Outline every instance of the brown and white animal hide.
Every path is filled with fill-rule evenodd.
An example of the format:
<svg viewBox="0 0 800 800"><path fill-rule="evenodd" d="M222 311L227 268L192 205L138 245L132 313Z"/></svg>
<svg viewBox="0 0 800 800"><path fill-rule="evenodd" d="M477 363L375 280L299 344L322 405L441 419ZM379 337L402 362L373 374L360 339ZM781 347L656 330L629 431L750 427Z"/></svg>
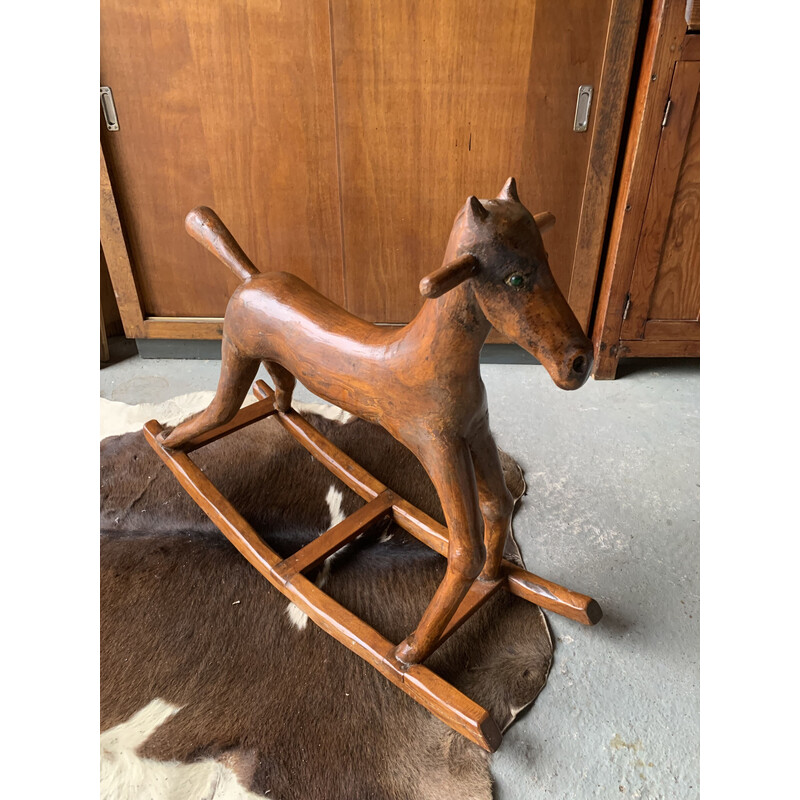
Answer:
<svg viewBox="0 0 800 800"><path fill-rule="evenodd" d="M102 796L108 800L271 797L281 799L489 800L492 796L488 754L444 725L360 659L315 626L266 581L237 552L191 500L138 432L105 439L101 444L101 710ZM192 457L275 551L287 556L364 503L295 442L274 419L266 419L194 453ZM540 609L500 591L425 663L489 710L503 728L537 697L547 678L554 648ZM445 561L388 521L377 525L323 565L315 579L330 594L393 641L400 641L415 625L444 573ZM385 484L443 522L434 490L416 459L381 429L355 418L328 413L333 419L303 412L308 420ZM504 455L507 483L517 499L525 490L520 469Z"/></svg>

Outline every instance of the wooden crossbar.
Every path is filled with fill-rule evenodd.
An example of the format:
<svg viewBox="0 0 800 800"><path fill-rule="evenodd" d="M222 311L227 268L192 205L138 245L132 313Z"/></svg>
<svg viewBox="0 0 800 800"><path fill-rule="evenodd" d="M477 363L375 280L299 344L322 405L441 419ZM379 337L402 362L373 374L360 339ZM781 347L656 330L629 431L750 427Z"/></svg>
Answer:
<svg viewBox="0 0 800 800"><path fill-rule="evenodd" d="M314 540L280 563L275 572L287 582L296 575L319 565L329 556L354 539L375 522L391 514L394 497L393 492L385 491L339 523L318 536Z"/></svg>

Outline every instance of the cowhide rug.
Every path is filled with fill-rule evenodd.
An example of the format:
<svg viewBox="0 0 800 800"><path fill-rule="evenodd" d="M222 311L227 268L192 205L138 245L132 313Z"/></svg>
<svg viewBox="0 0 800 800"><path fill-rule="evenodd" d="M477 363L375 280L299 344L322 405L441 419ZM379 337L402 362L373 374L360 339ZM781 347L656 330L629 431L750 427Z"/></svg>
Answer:
<svg viewBox="0 0 800 800"><path fill-rule="evenodd" d="M488 754L436 719L359 658L312 624L239 555L187 495L137 431L101 441L101 776L103 799L152 798L159 800L257 798L320 800L487 800L493 796ZM286 556L363 504L302 448L274 420L266 419L194 453L193 458L271 546ZM543 614L537 607L500 591L425 663L487 709L504 729L536 698L546 681L554 649ZM399 641L414 627L443 574L445 561L394 525L384 521L324 564L315 580L338 601L368 621L390 640ZM387 485L443 523L435 492L418 462L383 430L332 408L298 406L310 422ZM103 418L125 407L130 430L153 416L173 425L187 411L206 407L212 393L202 393L167 407L139 408L104 402ZM504 454L507 483L517 499L525 490L520 468ZM520 560L510 536L509 557Z"/></svg>

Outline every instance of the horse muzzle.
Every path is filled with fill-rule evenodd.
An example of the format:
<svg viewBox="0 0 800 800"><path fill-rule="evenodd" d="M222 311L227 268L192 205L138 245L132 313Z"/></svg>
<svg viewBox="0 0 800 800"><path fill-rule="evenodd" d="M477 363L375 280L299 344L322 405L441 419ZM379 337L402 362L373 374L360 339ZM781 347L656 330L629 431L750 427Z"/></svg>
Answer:
<svg viewBox="0 0 800 800"><path fill-rule="evenodd" d="M578 389L584 385L592 371L593 365L593 352L591 342L587 340L583 343L572 345L567 348L562 359L554 364L547 364L543 361L555 384L563 390L573 390Z"/></svg>

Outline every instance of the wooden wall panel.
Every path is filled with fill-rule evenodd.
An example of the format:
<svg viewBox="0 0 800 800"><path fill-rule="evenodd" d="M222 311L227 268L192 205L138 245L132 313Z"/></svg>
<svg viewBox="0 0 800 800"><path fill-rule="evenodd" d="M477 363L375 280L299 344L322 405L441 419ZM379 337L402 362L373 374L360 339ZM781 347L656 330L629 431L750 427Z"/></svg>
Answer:
<svg viewBox="0 0 800 800"><path fill-rule="evenodd" d="M305 0L301 3L225 0L200 4L183 0L143 0L137 3L101 0L101 83L112 86L120 124L119 132L101 132L145 315L221 317L236 281L219 262L193 242L183 230L183 216L198 203L212 206L227 223L255 263L262 269L285 269L300 275L336 301L344 301L329 17L327 0Z"/></svg>
<svg viewBox="0 0 800 800"><path fill-rule="evenodd" d="M349 310L374 321L408 322L422 302L415 285L423 275L439 266L455 214L470 194L493 198L509 175L516 175L521 198L532 212L551 210L559 222L545 238L554 275L565 292L569 287L594 117L586 134L572 132L578 85L599 86L611 0L561 2L450 0L427 4L406 0L332 0L334 68L341 178L346 299Z"/></svg>
<svg viewBox="0 0 800 800"><path fill-rule="evenodd" d="M649 319L694 320L699 319L700 307L700 102L698 94L687 142L686 152L682 164L663 247L662 256L650 304ZM651 327L648 322L648 336Z"/></svg>

